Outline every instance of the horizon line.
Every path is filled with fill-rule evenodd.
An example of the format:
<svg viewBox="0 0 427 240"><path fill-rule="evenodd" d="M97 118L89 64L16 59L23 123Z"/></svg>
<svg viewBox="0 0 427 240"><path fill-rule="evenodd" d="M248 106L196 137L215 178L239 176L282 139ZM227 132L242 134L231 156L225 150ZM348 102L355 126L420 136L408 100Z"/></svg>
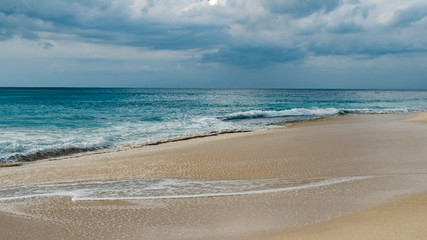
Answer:
<svg viewBox="0 0 427 240"><path fill-rule="evenodd" d="M78 87L64 86L60 87L50 86L43 86L38 87L34 86L27 87L13 86L0 86L0 89L174 89L179 90L177 89L185 90L183 89L206 90L266 90L340 90L345 91L343 90L362 91L427 91L426 88L419 89L413 88L286 88L264 87L82 87Z"/></svg>

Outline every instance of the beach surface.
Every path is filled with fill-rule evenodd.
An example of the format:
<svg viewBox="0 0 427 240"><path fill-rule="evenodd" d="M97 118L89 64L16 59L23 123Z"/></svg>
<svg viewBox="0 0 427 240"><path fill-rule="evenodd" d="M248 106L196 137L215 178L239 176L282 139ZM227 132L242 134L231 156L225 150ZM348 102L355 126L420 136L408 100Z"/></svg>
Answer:
<svg viewBox="0 0 427 240"><path fill-rule="evenodd" d="M156 197L106 198L94 199L79 198L77 193L34 194L30 197L8 198L3 197L0 201L0 238L7 239L228 239L425 239L427 218L427 126L424 122L426 115L416 115L412 121L406 121L411 115L380 114L376 115L348 115L320 121L298 123L288 127L255 132L230 134L118 151L92 153L52 160L43 160L14 167L0 167L0 187L4 194L11 189L17 194L40 184L48 185L53 188L63 184L98 183L131 180L150 180L188 183L198 186L212 182L224 185L224 191L211 192L201 187L199 192L182 195L161 194ZM239 184L245 185L249 190L229 192L229 184L238 189Z"/></svg>

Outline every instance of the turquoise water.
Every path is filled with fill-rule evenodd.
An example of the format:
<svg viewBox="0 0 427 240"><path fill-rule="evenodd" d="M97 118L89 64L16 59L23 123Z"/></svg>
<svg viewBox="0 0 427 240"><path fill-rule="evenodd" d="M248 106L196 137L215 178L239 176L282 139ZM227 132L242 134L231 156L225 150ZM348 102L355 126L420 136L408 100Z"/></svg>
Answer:
<svg viewBox="0 0 427 240"><path fill-rule="evenodd" d="M364 113L399 113L427 111L427 91L329 90L242 89L76 89L32 88L0 88L0 161L30 161L53 156L65 155L70 153L135 144L208 133L213 131L236 130L256 130L270 127L274 124L305 120L341 114Z"/></svg>

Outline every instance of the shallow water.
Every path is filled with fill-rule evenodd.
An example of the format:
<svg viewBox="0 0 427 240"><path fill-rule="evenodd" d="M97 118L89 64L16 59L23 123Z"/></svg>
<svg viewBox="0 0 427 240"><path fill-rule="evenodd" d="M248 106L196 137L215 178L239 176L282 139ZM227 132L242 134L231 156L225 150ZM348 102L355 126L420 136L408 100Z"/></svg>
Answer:
<svg viewBox="0 0 427 240"><path fill-rule="evenodd" d="M243 180L213 180L191 179L145 179L123 180L68 183L56 184L34 185L30 185L0 188L0 200L9 200L36 197L37 196L72 196L72 200L135 200L187 198L242 195L269 193L296 190L326 186L335 184L372 178L368 176L360 176L356 177L348 177L317 179L291 179L265 179Z"/></svg>

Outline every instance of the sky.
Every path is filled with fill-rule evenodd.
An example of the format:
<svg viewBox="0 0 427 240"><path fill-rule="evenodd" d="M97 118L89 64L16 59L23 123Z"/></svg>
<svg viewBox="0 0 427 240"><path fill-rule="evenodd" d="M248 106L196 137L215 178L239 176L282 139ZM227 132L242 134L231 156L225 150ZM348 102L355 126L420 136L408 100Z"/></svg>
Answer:
<svg viewBox="0 0 427 240"><path fill-rule="evenodd" d="M0 87L150 87L243 88L340 88L427 89L427 1L421 0L192 0L0 0Z"/></svg>

